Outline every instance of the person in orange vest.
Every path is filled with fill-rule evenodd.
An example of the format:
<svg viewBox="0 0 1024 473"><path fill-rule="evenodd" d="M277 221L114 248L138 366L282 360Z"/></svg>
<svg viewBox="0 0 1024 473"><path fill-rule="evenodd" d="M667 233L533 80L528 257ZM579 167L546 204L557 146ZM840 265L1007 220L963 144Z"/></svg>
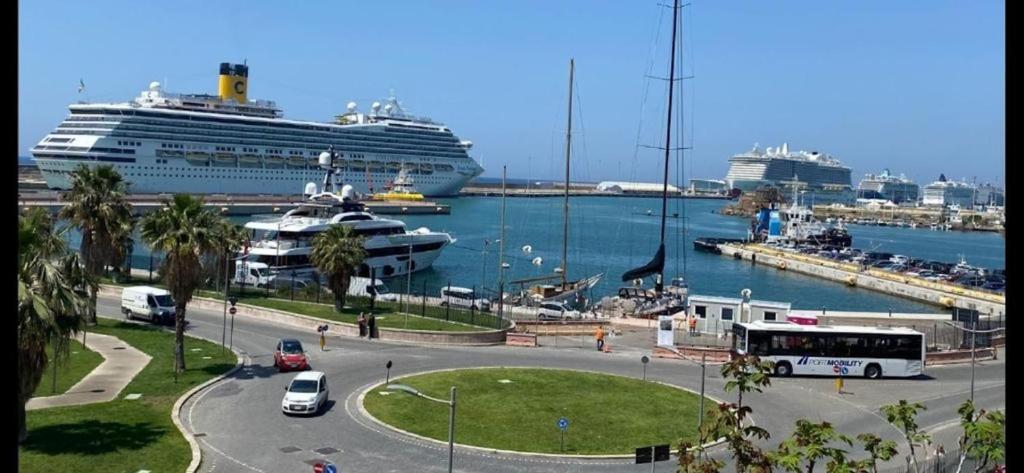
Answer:
<svg viewBox="0 0 1024 473"><path fill-rule="evenodd" d="M688 323L689 323L689 333L691 336L696 335L696 329L697 321L696 316L691 316Z"/></svg>
<svg viewBox="0 0 1024 473"><path fill-rule="evenodd" d="M604 341L604 337L605 335L602 327L598 326L595 332L595 337L597 349L598 351L602 351L604 347L605 342Z"/></svg>

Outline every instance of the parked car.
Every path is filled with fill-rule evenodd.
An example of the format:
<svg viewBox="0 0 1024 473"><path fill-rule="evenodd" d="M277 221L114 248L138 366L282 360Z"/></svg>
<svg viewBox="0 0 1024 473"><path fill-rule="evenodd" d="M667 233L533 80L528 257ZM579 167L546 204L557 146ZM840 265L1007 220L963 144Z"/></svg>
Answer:
<svg viewBox="0 0 1024 473"><path fill-rule="evenodd" d="M995 291L1003 291L1005 288L1005 283L997 281L990 281L981 286L982 290L983 289Z"/></svg>
<svg viewBox="0 0 1024 473"><path fill-rule="evenodd" d="M315 371L307 371L296 375L289 385L284 388L286 392L282 400L281 407L284 414L315 414L321 411L330 396L326 376L323 372Z"/></svg>
<svg viewBox="0 0 1024 473"><path fill-rule="evenodd" d="M307 356L300 341L295 339L280 339L276 346L274 353L274 364L280 372L292 369L301 370L308 370L310 367Z"/></svg>
<svg viewBox="0 0 1024 473"><path fill-rule="evenodd" d="M139 318L153 323L170 325L174 324L176 312L175 302L172 298L169 291L162 289L145 286L136 286L123 288L121 299L121 310L128 320Z"/></svg>
<svg viewBox="0 0 1024 473"><path fill-rule="evenodd" d="M909 257L902 255L893 255L890 259L892 262L906 265L909 261Z"/></svg>
<svg viewBox="0 0 1024 473"><path fill-rule="evenodd" d="M538 313L538 319L551 320L581 319L582 317L578 311L567 308L564 304L555 302L541 303Z"/></svg>
<svg viewBox="0 0 1024 473"><path fill-rule="evenodd" d="M463 307L478 310L488 311L490 308L490 302L482 298L478 298L472 289L461 287L447 286L442 288L440 292L441 302L441 306Z"/></svg>
<svg viewBox="0 0 1024 473"><path fill-rule="evenodd" d="M297 276L293 277L288 274L278 274L268 281L271 289L280 290L289 290L294 287L295 290L301 290L309 286L316 286L316 281L309 276Z"/></svg>

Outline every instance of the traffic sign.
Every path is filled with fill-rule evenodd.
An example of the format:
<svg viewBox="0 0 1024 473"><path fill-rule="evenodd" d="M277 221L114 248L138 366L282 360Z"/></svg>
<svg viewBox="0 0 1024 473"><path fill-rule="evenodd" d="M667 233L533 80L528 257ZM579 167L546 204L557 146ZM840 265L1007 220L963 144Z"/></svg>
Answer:
<svg viewBox="0 0 1024 473"><path fill-rule="evenodd" d="M833 369L834 373L839 374L841 373L841 367L838 365L833 365Z"/></svg>
<svg viewBox="0 0 1024 473"><path fill-rule="evenodd" d="M847 375L849 371L848 367L842 367L841 372L842 375Z"/></svg>
<svg viewBox="0 0 1024 473"><path fill-rule="evenodd" d="M326 466L322 463L318 462L313 465L314 470L314 473L324 473L325 467Z"/></svg>
<svg viewBox="0 0 1024 473"><path fill-rule="evenodd" d="M667 444L654 447L654 462L666 461L670 459L670 446Z"/></svg>
<svg viewBox="0 0 1024 473"><path fill-rule="evenodd" d="M559 419L557 424L559 429L563 431L567 430L569 423L568 419L567 419L563 417Z"/></svg>
<svg viewBox="0 0 1024 473"><path fill-rule="evenodd" d="M649 447L641 447L635 449L635 453L636 457L635 462L637 464L651 463L653 460L653 448Z"/></svg>
<svg viewBox="0 0 1024 473"><path fill-rule="evenodd" d="M324 469L324 473L337 473L337 469L336 466L332 463L327 463Z"/></svg>
<svg viewBox="0 0 1024 473"><path fill-rule="evenodd" d="M641 361L643 364L647 364L650 360L650 358L646 355L644 355L641 357Z"/></svg>
<svg viewBox="0 0 1024 473"><path fill-rule="evenodd" d="M229 312L231 315L235 315L237 311L236 307L233 306L229 308Z"/></svg>

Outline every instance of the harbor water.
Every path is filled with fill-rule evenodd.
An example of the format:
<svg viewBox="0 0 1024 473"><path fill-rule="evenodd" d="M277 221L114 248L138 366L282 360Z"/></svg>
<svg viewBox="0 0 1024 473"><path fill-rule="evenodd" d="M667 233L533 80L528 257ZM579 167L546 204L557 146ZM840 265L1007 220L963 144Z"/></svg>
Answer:
<svg viewBox="0 0 1024 473"><path fill-rule="evenodd" d="M670 200L666 228L666 279L684 275L693 293L737 298L744 287L752 290L752 298L788 302L796 309L859 311L940 312L941 308L914 301L711 254L693 251L692 240L698 237L745 238L749 219L719 215L724 201L690 200ZM573 279L604 273L602 280L591 291L591 301L614 295L619 287L630 284L621 281L622 272L649 262L658 248L661 200L654 198L575 197L570 200L568 278ZM501 201L500 197L465 197L437 200L451 206L451 215L400 216L410 230L422 227L451 233L458 242L446 249L430 269L416 272L411 278L414 292L425 282L429 288L445 285L484 288L489 296L497 291ZM563 229L563 200L559 198L506 198L504 245L506 291L518 289L508 281L556 274L553 270L561 265ZM918 228L850 226L854 247L955 263L962 254L969 264L990 268L1005 268L1005 236L996 233L936 231ZM148 269L150 254L137 237L132 267ZM385 281L393 292L405 292L405 276ZM232 217L237 224L262 217ZM74 248L78 245L78 235L72 231L69 237Z"/></svg>

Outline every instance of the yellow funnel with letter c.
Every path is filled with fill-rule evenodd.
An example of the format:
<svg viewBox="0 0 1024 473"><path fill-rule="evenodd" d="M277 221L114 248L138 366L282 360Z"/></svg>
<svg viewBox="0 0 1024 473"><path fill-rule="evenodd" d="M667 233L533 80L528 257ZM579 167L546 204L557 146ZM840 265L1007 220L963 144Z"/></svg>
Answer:
<svg viewBox="0 0 1024 473"><path fill-rule="evenodd" d="M218 93L221 100L233 100L240 104L247 104L247 87L248 69L246 65L241 65L226 63L221 63L218 87Z"/></svg>

